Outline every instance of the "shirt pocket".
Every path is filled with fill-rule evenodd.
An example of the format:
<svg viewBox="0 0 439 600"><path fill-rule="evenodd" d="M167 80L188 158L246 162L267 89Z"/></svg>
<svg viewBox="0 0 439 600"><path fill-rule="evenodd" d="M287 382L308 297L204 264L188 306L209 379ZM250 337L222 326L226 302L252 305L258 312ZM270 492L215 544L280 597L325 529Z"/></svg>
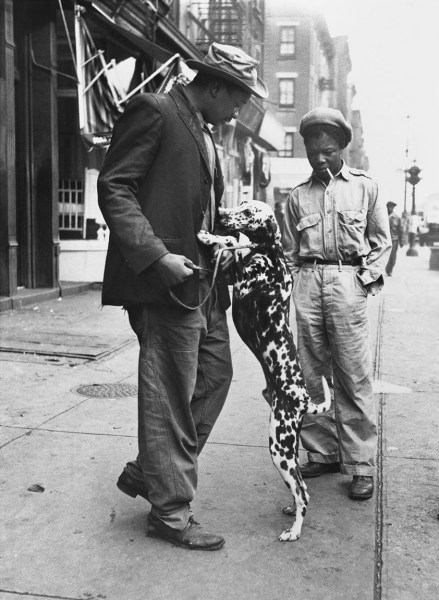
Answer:
<svg viewBox="0 0 439 600"><path fill-rule="evenodd" d="M323 237L322 218L320 213L312 213L314 214L307 215L301 218L296 227L297 231L300 232L300 255L305 256L322 252L323 248Z"/></svg>
<svg viewBox="0 0 439 600"><path fill-rule="evenodd" d="M347 252L355 251L360 254L363 252L364 248L366 225L367 225L366 214L366 210L344 210L338 212L339 233L338 246L340 250Z"/></svg>

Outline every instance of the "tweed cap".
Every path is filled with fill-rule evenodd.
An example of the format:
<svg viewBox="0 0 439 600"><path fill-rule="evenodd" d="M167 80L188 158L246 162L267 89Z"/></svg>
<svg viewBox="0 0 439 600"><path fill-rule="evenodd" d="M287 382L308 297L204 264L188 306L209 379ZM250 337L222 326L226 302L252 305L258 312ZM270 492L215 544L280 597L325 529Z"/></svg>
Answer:
<svg viewBox="0 0 439 600"><path fill-rule="evenodd" d="M187 66L192 69L201 72L207 73L211 75L231 82L259 97L264 99L268 97L269 93L267 88L263 82L257 75L256 66L260 63L245 53L242 49L227 45L220 44L215 42L211 44L207 54L202 61L191 59L186 61Z"/></svg>
<svg viewBox="0 0 439 600"><path fill-rule="evenodd" d="M345 134L347 145L352 139L352 127L346 120L341 112L336 109L323 107L319 107L310 111L304 115L301 121L299 129L300 134L303 136L308 128L315 125L330 125L342 129Z"/></svg>

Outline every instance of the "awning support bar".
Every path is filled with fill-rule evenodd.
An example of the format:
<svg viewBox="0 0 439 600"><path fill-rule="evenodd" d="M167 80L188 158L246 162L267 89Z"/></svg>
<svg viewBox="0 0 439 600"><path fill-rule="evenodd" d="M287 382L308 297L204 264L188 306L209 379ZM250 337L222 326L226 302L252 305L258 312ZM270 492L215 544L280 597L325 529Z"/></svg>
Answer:
<svg viewBox="0 0 439 600"><path fill-rule="evenodd" d="M135 88L128 93L124 98L117 102L118 106L123 103L127 101L129 98L135 94L157 75L161 72L176 60L180 59L180 55L178 53L174 55L160 67L149 76Z"/></svg>

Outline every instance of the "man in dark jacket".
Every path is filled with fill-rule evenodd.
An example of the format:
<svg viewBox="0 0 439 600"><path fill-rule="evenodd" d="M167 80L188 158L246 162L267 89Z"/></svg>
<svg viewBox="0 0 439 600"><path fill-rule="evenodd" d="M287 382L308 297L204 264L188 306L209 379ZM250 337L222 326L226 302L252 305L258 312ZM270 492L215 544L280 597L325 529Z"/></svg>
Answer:
<svg viewBox="0 0 439 600"><path fill-rule="evenodd" d="M111 232L103 284L103 304L121 305L127 308L130 323L139 340L138 458L127 464L118 481L118 488L132 497L142 496L151 503L147 533L189 549L216 550L224 545L223 537L205 532L193 518L191 506L197 486L197 457L205 443L224 404L231 381L232 371L226 313L230 301L225 280L220 276L210 296L212 256L196 242L199 229L214 230L217 211L223 191L223 180L217 152L207 123L214 125L230 121L251 96L268 97L267 89L256 73L256 61L239 49L214 43L203 60L186 62L199 73L188 86L175 85L169 94L140 94L131 101L115 126L111 144L98 180L99 205ZM226 271L233 257L220 252L222 272Z"/></svg>

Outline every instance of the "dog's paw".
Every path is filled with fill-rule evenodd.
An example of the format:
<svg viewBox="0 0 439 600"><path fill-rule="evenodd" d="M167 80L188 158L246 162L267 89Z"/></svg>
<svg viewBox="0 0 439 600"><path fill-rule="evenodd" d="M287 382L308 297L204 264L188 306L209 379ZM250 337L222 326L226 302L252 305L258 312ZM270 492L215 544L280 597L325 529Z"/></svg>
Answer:
<svg viewBox="0 0 439 600"><path fill-rule="evenodd" d="M298 540L300 536L300 530L294 526L293 527L284 531L279 537L279 541L285 542L289 542Z"/></svg>
<svg viewBox="0 0 439 600"><path fill-rule="evenodd" d="M294 516L296 513L296 507L294 506L287 506L282 509L283 514L284 514L288 516Z"/></svg>

